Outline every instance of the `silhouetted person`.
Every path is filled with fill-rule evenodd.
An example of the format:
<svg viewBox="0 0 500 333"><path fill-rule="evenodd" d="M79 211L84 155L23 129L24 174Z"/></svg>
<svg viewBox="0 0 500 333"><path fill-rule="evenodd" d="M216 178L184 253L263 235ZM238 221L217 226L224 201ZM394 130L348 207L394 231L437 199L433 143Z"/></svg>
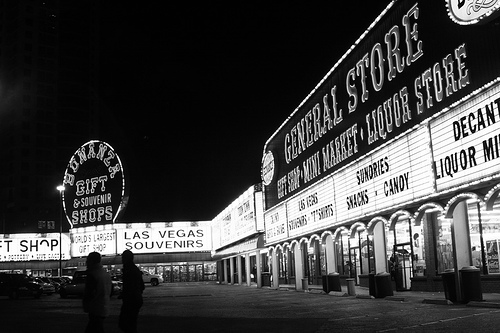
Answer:
<svg viewBox="0 0 500 333"><path fill-rule="evenodd" d="M112 285L110 276L104 269L101 264L101 255L97 252L92 252L87 257L86 263L87 267L87 272L83 300L83 306L84 312L88 313L89 319L85 332L88 333L99 333L104 332L103 324L104 320L109 314L109 305Z"/></svg>
<svg viewBox="0 0 500 333"><path fill-rule="evenodd" d="M134 263L133 259L134 255L130 250L125 250L122 254L122 264L123 262L122 277L122 306L119 321L119 326L122 331L133 333L137 332L137 319L139 311L143 303L142 293L145 288L142 277L142 273Z"/></svg>

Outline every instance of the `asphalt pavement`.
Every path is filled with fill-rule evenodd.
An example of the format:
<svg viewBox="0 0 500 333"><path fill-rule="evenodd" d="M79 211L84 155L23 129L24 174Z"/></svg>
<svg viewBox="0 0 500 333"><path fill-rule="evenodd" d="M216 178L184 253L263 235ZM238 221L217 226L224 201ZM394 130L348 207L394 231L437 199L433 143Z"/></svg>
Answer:
<svg viewBox="0 0 500 333"><path fill-rule="evenodd" d="M483 301L465 303L452 303L446 300L444 293L404 291L382 298L374 298L369 295L369 289L355 286L355 295L349 295L346 285L340 291L325 293L320 286L310 286L311 290L304 292L283 285L278 289L266 287L258 289L254 286L222 285L215 283L178 283L174 284L163 284L157 287L147 286L144 295L144 305L140 312L138 327L139 332L201 332L205 333L240 332L276 333L285 332L315 333L332 332L473 332L477 333L500 331L500 294L483 293ZM29 298L12 300L5 297L0 297L0 333L45 332L55 333L64 332L84 332L87 318L81 307L81 299L62 299L56 294L36 299ZM105 322L106 332L119 332L117 325L122 300L112 297L110 315Z"/></svg>

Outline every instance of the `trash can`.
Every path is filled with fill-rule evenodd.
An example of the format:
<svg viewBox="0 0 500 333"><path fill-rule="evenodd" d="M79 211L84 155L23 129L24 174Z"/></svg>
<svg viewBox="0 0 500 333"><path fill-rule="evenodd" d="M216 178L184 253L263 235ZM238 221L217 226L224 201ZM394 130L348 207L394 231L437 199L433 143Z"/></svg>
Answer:
<svg viewBox="0 0 500 333"><path fill-rule="evenodd" d="M354 278L347 278L346 281L347 283L348 295L353 296L355 296L356 295L355 290L355 283Z"/></svg>
<svg viewBox="0 0 500 333"><path fill-rule="evenodd" d="M457 302L457 291L455 279L455 273L454 269L446 269L442 274L442 278L445 295L446 299L451 301L452 302Z"/></svg>
<svg viewBox="0 0 500 333"><path fill-rule="evenodd" d="M376 295L374 296L377 298L383 298L387 296L393 296L394 294L393 292L390 273L382 272L377 274L376 274L374 278Z"/></svg>
<svg viewBox="0 0 500 333"><path fill-rule="evenodd" d="M375 285L375 273L369 273L369 293L370 296L376 297L377 293Z"/></svg>
<svg viewBox="0 0 500 333"><path fill-rule="evenodd" d="M341 291L340 276L338 273L330 273L330 274L322 276L323 287L323 291L327 293L331 291Z"/></svg>
<svg viewBox="0 0 500 333"><path fill-rule="evenodd" d="M468 266L464 267L460 270L462 297L463 302L476 301L483 301L481 284L480 269L474 266Z"/></svg>
<svg viewBox="0 0 500 333"><path fill-rule="evenodd" d="M308 283L308 278L302 278L301 283L302 281L302 288L304 291L308 291L309 290Z"/></svg>
<svg viewBox="0 0 500 333"><path fill-rule="evenodd" d="M263 272L261 276L262 278L262 286L269 286L270 288L271 284L271 280L270 278L271 274L266 272L264 274Z"/></svg>

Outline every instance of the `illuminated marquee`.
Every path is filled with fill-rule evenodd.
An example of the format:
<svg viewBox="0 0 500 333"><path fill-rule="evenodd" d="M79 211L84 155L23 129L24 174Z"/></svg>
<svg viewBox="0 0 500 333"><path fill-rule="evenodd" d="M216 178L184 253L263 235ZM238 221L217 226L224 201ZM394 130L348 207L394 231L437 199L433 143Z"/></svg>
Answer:
<svg viewBox="0 0 500 333"><path fill-rule="evenodd" d="M63 184L65 188L63 192L63 201L65 214L72 227L83 227L93 225L112 224L126 205L125 188L125 181L122 164L118 156L110 145L101 141L90 141L79 148L71 158L66 169Z"/></svg>
<svg viewBox="0 0 500 333"><path fill-rule="evenodd" d="M213 219L213 225L217 226L216 231L214 234L214 244L216 249L230 244L252 235L258 231L257 220L258 210L257 205L261 198L261 189L260 185L256 185L249 188Z"/></svg>
<svg viewBox="0 0 500 333"><path fill-rule="evenodd" d="M265 211L287 200L320 180L363 157L442 111L446 107L458 101L497 78L500 71L500 31L493 26L481 25L472 30L454 23L448 18L444 4L429 0L417 1L393 1L382 14L356 42L265 144L262 171L264 185ZM268 151L273 153L273 164L269 164ZM272 182L270 175L271 165L273 172Z"/></svg>
<svg viewBox="0 0 500 333"><path fill-rule="evenodd" d="M500 138L499 134L500 128L500 84L497 84L487 91L463 103L443 116L432 122L430 126L434 159L433 163L437 189L444 190L490 176L498 175L499 171L498 166L500 158Z"/></svg>
<svg viewBox="0 0 500 333"><path fill-rule="evenodd" d="M70 260L69 245L70 241L68 236L65 234L61 234L62 245L60 248L59 237L60 235L56 233L51 233L44 236L37 234L20 234L12 235L8 238L0 238L0 262L19 261L36 261L59 260L60 254L59 250L62 250L62 260Z"/></svg>
<svg viewBox="0 0 500 333"><path fill-rule="evenodd" d="M112 255L116 254L116 230L103 230L100 231L71 232L70 236L71 240L71 253L72 257L78 257L87 256L91 252L98 252L102 255ZM81 229L72 229L75 230L83 230Z"/></svg>
<svg viewBox="0 0 500 333"><path fill-rule="evenodd" d="M185 227L183 228L173 227L171 228L153 228L131 229L120 229L116 230L117 234L117 252L121 253L125 250L130 250L137 254L142 253L161 253L184 252L193 252L212 251L211 234L209 227Z"/></svg>

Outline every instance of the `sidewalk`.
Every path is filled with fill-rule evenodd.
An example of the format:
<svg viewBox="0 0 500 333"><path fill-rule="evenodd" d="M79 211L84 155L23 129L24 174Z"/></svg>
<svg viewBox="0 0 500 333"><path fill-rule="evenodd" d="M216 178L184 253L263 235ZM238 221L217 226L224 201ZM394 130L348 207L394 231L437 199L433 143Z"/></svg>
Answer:
<svg viewBox="0 0 500 333"><path fill-rule="evenodd" d="M447 305L453 305L456 304L446 299L444 292L432 292L410 291L393 291L394 296L387 296L383 298L389 301L412 302ZM466 303L466 306L475 307L500 308L500 293L483 293L482 295L483 301L470 301ZM354 297L364 299L370 299L375 298L369 294L369 288L359 286L355 286L355 295L349 295L348 293L347 286L341 286L342 291L331 291L329 295L337 297ZM305 292L321 294L325 294L321 285L309 285L309 290ZM296 286L290 285L280 285L279 290L294 290ZM463 303L455 303L458 304L465 304Z"/></svg>

